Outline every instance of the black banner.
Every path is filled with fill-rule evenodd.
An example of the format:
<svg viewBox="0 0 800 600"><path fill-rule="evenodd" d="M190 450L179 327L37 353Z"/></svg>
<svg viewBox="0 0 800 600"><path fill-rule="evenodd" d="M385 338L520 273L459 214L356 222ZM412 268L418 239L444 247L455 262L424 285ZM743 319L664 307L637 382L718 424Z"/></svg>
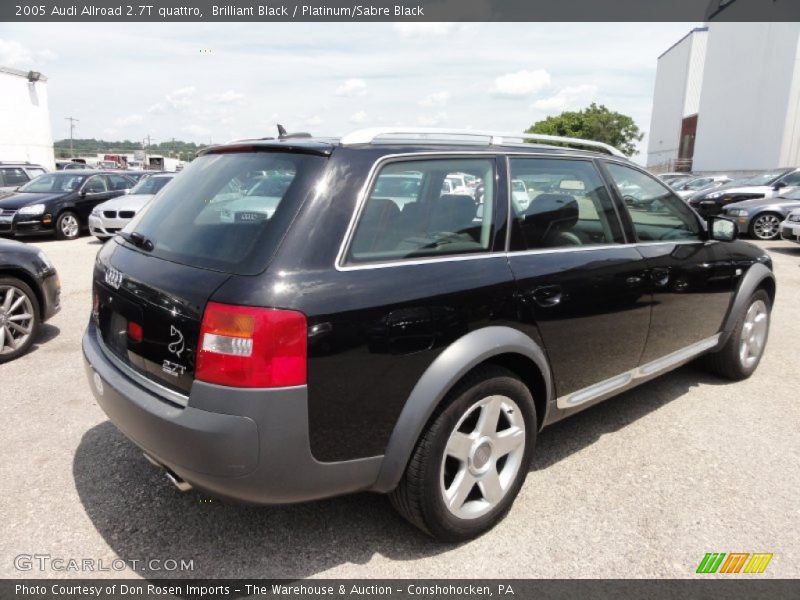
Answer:
<svg viewBox="0 0 800 600"><path fill-rule="evenodd" d="M157 580L125 579L90 580L0 580L0 599L47 599L160 600L171 598L190 600L224 600L240 598L264 598L288 600L370 598L374 599L393 598L400 600L419 600L425 598L440 600L516 598L550 600L620 600L633 599L662 600L784 600L800 598L800 580L774 580L754 578L743 579L639 580L446 580L238 580L165 579Z"/></svg>
<svg viewBox="0 0 800 600"><path fill-rule="evenodd" d="M698 22L710 20L729 21L800 21L800 1L794 0L422 0L126 0L6 0L0 3L0 21L35 22L89 22L93 21L120 22L248 22L336 21L340 22L397 21L424 22L451 21L503 21L507 22L566 21L611 21L630 22L643 21Z"/></svg>

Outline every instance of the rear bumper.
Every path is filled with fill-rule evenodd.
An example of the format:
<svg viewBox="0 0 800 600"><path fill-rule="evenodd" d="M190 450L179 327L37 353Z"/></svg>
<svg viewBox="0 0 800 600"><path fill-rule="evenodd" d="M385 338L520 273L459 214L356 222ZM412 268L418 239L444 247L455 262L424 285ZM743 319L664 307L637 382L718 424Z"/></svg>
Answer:
<svg viewBox="0 0 800 600"><path fill-rule="evenodd" d="M85 368L95 399L117 428L155 460L195 487L215 495L256 504L279 504L305 501L368 489L376 480L383 457L377 457L332 463L319 463L311 454L308 434L307 395L305 386L271 389L247 389L231 388L195 381L186 408L177 407L139 385L110 361L97 338L95 326L90 324L82 340Z"/></svg>

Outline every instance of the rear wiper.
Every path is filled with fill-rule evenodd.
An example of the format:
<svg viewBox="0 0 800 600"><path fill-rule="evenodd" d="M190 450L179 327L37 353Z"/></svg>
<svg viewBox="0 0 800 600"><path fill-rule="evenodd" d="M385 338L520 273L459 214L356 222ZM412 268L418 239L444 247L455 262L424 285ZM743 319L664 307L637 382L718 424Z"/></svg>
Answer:
<svg viewBox="0 0 800 600"><path fill-rule="evenodd" d="M125 232L118 232L119 235L126 241L137 247L149 252L153 250L154 246L153 242L140 233L136 232L129 233Z"/></svg>

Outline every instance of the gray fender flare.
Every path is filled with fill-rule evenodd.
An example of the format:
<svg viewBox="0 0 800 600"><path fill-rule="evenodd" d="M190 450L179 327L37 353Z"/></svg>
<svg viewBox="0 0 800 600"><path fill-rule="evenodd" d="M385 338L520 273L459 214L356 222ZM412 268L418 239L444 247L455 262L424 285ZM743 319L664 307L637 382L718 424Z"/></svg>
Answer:
<svg viewBox="0 0 800 600"><path fill-rule="evenodd" d="M377 480L372 489L379 492L388 492L394 489L400 480L419 437L430 416L450 389L470 370L491 357L509 353L516 353L527 357L535 363L544 377L548 404L552 398L551 372L544 352L533 339L518 330L504 326L490 326L466 334L453 343L436 358L419 380L407 400L390 437Z"/></svg>
<svg viewBox="0 0 800 600"><path fill-rule="evenodd" d="M723 346L733 331L734 325L741 314L746 308L746 303L755 291L762 285L765 280L770 280L775 286L775 277L772 271L768 267L758 261L752 265L746 272L739 285L724 322L719 347Z"/></svg>

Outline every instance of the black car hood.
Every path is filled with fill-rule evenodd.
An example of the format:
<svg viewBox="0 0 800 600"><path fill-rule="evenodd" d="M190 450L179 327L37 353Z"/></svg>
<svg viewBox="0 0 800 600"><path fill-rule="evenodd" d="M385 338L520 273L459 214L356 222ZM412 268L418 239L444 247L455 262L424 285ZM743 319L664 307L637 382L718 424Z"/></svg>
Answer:
<svg viewBox="0 0 800 600"><path fill-rule="evenodd" d="M50 193L39 193L17 192L10 195L0 198L0 208L5 209L13 209L15 210L27 205L32 204L45 202L63 197L72 192Z"/></svg>

